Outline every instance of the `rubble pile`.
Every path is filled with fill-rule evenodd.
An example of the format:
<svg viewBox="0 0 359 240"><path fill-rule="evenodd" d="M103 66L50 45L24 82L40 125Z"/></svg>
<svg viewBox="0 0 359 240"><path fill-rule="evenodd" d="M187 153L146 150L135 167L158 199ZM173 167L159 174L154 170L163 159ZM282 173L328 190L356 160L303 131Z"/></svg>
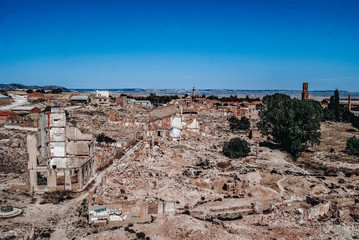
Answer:
<svg viewBox="0 0 359 240"><path fill-rule="evenodd" d="M337 177L325 177L307 169L289 159L287 155L279 150L257 145L258 141L248 139L247 133L237 133L251 143L251 152L249 156L241 159L228 159L221 154L223 143L236 135L230 132L224 117L213 118L209 112L200 112L200 121L204 129L200 140L186 139L179 141L158 141L153 147L140 143L136 145L133 152L114 163L114 168L104 176L101 184L94 194L95 198L107 203L123 200L147 202L162 200L176 201L177 216L171 217L172 221L192 221L200 225L196 229L176 227L168 236L166 232L150 230L160 228L163 220L159 219L141 228L150 238L161 239L182 239L187 236L195 238L216 235L222 239L244 238L249 239L260 239L264 236L275 238L322 238L326 237L339 238L343 236L350 238L359 234L357 220L359 205L359 177L354 174L348 179L344 174ZM105 239L113 234L109 232L100 235ZM124 230L115 230L124 234Z"/></svg>
<svg viewBox="0 0 359 240"><path fill-rule="evenodd" d="M75 127L92 138L97 167L93 175L93 181L81 192L69 194L65 191L41 194L30 194L26 187L22 189L20 182L26 183L28 174L27 167L26 136L30 130L1 129L0 139L1 183L2 205L13 205L23 210L22 216L0 221L4 238L25 237L26 223L36 228L35 235L45 238L64 239L261 239L346 239L359 238L359 159L348 155L345 151L345 140L358 132L350 130L350 125L343 123L322 123L322 144L309 148L296 162L261 135L256 128L258 113L255 104L230 102L216 108L213 101L206 99L192 100L191 96L175 101L176 106L168 105L152 110L143 102L132 103L123 96L120 106L111 102L91 104L84 98L73 98L81 103L67 102L63 105L69 130ZM223 144L236 136L247 141L251 150L248 156L238 159L227 158L222 153ZM248 130L231 132L227 120L229 116L248 117L252 127ZM145 221L118 223L126 218L138 220ZM43 175L37 175L38 184L43 185ZM101 134L111 141L95 140ZM69 173L79 176L84 173L80 170ZM58 171L59 167L49 168L42 166L52 172ZM67 181L76 184L76 180L68 177ZM108 219L100 218L106 212ZM47 106L41 104L37 105L42 109ZM118 219L117 225L110 219ZM62 183L60 175L58 181Z"/></svg>

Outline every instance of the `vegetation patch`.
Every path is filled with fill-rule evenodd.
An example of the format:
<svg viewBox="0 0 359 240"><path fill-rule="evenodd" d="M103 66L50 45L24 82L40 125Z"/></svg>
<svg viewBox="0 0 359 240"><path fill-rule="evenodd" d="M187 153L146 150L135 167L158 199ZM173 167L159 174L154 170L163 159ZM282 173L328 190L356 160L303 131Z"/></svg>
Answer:
<svg viewBox="0 0 359 240"><path fill-rule="evenodd" d="M349 154L357 156L359 156L359 139L354 136L350 138L347 141L346 146L346 150Z"/></svg>
<svg viewBox="0 0 359 240"><path fill-rule="evenodd" d="M312 100L308 100L302 101L298 99L291 99L288 95L282 94L274 94L263 98L264 107L262 107L259 113L260 119L258 126L263 135L272 135L274 141L280 145L285 150L295 159L298 158L299 154L307 148L307 143L310 143L312 146L320 143L320 123L323 117L322 109L319 102Z"/></svg>
<svg viewBox="0 0 359 240"><path fill-rule="evenodd" d="M242 130L248 130L250 127L250 122L248 118L244 117L243 117L240 119L236 118L238 117L231 116L233 117L228 118L230 128L232 132L234 132Z"/></svg>
<svg viewBox="0 0 359 240"><path fill-rule="evenodd" d="M108 143L113 143L117 141L109 137L102 133L96 136L96 141L99 143L103 143L101 142Z"/></svg>
<svg viewBox="0 0 359 240"><path fill-rule="evenodd" d="M230 158L235 158L246 157L250 151L249 145L247 141L243 139L238 138L234 138L229 141L230 142L225 142L223 148L222 153L226 156Z"/></svg>

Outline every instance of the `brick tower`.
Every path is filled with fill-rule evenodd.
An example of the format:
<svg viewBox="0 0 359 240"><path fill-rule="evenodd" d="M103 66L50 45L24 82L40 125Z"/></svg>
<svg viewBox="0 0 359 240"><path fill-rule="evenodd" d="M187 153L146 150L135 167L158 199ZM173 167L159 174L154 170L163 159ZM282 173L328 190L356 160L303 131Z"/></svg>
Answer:
<svg viewBox="0 0 359 240"><path fill-rule="evenodd" d="M302 100L306 100L309 99L308 83L309 82L304 82L303 85L302 96Z"/></svg>
<svg viewBox="0 0 359 240"><path fill-rule="evenodd" d="M196 97L195 92L195 86L193 86L192 97L193 98L195 98Z"/></svg>

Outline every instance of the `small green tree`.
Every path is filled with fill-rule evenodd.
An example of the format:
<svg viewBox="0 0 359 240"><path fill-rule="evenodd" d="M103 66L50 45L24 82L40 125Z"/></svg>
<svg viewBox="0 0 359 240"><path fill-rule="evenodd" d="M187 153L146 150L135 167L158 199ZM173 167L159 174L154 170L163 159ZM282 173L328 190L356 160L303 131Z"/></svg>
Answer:
<svg viewBox="0 0 359 240"><path fill-rule="evenodd" d="M41 93L45 93L45 90L40 88L41 89L37 89L35 92Z"/></svg>
<svg viewBox="0 0 359 240"><path fill-rule="evenodd" d="M347 141L346 146L346 150L350 155L354 155L359 156L359 139L358 139L354 136L350 138Z"/></svg>
<svg viewBox="0 0 359 240"><path fill-rule="evenodd" d="M248 118L244 117L243 117L240 119L237 118L233 116L229 118L228 119L230 126L231 131L246 130L248 130L250 127L250 122Z"/></svg>
<svg viewBox="0 0 359 240"><path fill-rule="evenodd" d="M328 105L328 109L324 110L324 118L325 120L336 121L342 121L342 114L343 110L340 104L340 99L339 92L337 89L334 91L334 95L332 95L330 99L330 103Z"/></svg>
<svg viewBox="0 0 359 240"><path fill-rule="evenodd" d="M234 138L229 141L230 142L225 142L223 148L222 153L226 156L230 158L235 158L246 157L250 151L250 149L247 141L243 140L239 138Z"/></svg>
<svg viewBox="0 0 359 240"><path fill-rule="evenodd" d="M305 150L308 142L312 145L320 143L320 122L323 115L320 103L312 100L304 101L297 99L292 99L288 96L283 94L273 94L275 95L265 96L263 99L264 106L259 113L260 121L257 126L264 135L272 135L275 141L295 159L299 156L299 153Z"/></svg>
<svg viewBox="0 0 359 240"><path fill-rule="evenodd" d="M53 89L52 88L51 93L56 94L58 94L62 93L62 89L60 88L55 88L57 89Z"/></svg>

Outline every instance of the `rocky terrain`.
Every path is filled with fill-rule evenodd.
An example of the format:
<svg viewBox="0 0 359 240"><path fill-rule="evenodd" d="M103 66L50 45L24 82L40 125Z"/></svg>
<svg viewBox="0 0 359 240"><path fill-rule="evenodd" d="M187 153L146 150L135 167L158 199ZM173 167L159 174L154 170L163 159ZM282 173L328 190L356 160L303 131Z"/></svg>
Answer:
<svg viewBox="0 0 359 240"><path fill-rule="evenodd" d="M266 138L248 139L248 131L233 133L229 130L227 118L215 112L207 111L201 112L198 116L202 129L201 136L197 138L185 138L180 141L157 140L152 148L144 142L140 123L146 121L148 110L141 108L123 108L116 106L99 107L78 105L65 107L68 113L67 120L70 124L94 136L103 133L119 142L125 139L134 139L131 145L119 152L117 146L109 144L96 144L96 153L102 155L108 165L99 170L93 183L81 193L57 192L49 194L31 194L25 189L27 178L26 137L27 131L1 128L0 141L1 180L0 197L1 205L12 205L23 210L22 215L8 219L0 219L1 233L0 239L20 239L34 233L37 239L301 239L359 239L359 158L350 156L345 151L345 140L353 135L358 136L358 131L348 124L327 122L322 123L321 130L322 137L321 144L310 148L295 161L275 145L268 144ZM89 192L94 192L94 197L108 203L121 200L146 201L176 201L176 215L143 223L112 226L88 225L88 202ZM237 159L229 159L222 154L223 143L234 137L239 137L248 140L251 150L248 157Z"/></svg>
<svg viewBox="0 0 359 240"><path fill-rule="evenodd" d="M150 224L134 226L133 228L136 233L140 231L152 239L217 239L321 239L330 237L334 239L349 239L359 236L358 222L358 200L359 187L358 164L347 165L347 170L357 174L349 174L341 168L338 163L331 166L331 162L328 158L329 169L336 165L336 175L327 175L308 163L306 167L303 167L307 152L296 163L280 150L260 146L256 155L256 142L251 141L252 155L238 160L230 160L221 154L222 142L234 136L231 133L222 129L221 134L216 133L224 119L217 119L208 125L210 129L200 141L163 142L154 147L149 154L143 154L137 149L133 154L114 163L114 168L105 175L95 194L106 202L110 202L120 199L155 200L177 200L178 215L167 220L157 220ZM102 239L113 239L116 235L128 238L135 237L135 233L128 232L124 227L118 230L99 233ZM322 129L324 147L318 146L316 152L326 154L326 149L329 139L328 133L333 124L324 122ZM346 130L349 125L340 124L335 130L345 137L354 133ZM343 152L343 147L340 143L335 147ZM92 234L88 239L97 239ZM352 157L352 162L359 160Z"/></svg>

